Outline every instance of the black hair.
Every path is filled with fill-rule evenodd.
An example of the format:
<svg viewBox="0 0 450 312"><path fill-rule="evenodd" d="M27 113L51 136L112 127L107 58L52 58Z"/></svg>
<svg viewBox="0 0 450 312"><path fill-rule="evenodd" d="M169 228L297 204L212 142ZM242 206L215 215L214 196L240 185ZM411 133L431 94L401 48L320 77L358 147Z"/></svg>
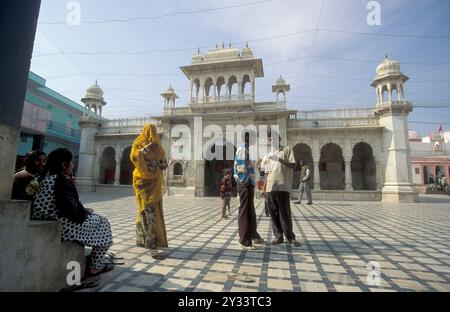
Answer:
<svg viewBox="0 0 450 312"><path fill-rule="evenodd" d="M34 150L26 154L25 159L25 167L27 171L33 174L36 174L36 167L35 162L38 161L41 156L45 156L47 155L43 152L38 150Z"/></svg>
<svg viewBox="0 0 450 312"><path fill-rule="evenodd" d="M73 159L73 155L72 154L68 149L64 148L58 148L51 152L48 156L45 168L43 174L41 178L43 178L47 173L51 175L60 174L63 169L63 165L64 163L68 164Z"/></svg>

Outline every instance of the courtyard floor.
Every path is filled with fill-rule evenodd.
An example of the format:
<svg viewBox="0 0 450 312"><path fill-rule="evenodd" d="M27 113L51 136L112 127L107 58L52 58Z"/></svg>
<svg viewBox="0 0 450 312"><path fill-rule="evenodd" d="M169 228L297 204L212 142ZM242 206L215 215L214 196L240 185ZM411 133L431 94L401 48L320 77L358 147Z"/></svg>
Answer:
<svg viewBox="0 0 450 312"><path fill-rule="evenodd" d="M81 291L129 291L133 292L156 291L378 291L450 291L450 198L438 195L422 196L419 204L384 204L377 202L340 202L318 201L311 206L292 204L294 231L302 246L296 247L286 244L275 246L269 244L261 245L254 251L242 251L238 243L237 220L238 198L232 199L232 214L229 220L219 221L221 198L164 197L164 212L169 245L165 250L168 256L165 260L157 261L149 256L148 251L135 245L135 228L136 204L133 196L99 193L83 193L81 197L83 204L110 219L115 242L110 250L124 259L126 263L105 274L98 280L99 286ZM258 223L258 232L269 243L272 239L270 218L264 216L262 200L255 200ZM230 273L247 272L255 281L250 283L233 280L226 276ZM379 265L380 279L376 279L377 270ZM376 278L368 282L368 275Z"/></svg>

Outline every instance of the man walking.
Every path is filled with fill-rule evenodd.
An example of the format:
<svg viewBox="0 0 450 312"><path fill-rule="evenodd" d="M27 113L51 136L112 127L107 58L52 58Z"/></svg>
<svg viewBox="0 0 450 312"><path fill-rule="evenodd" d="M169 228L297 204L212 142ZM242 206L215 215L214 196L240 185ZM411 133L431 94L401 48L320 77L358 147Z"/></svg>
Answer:
<svg viewBox="0 0 450 312"><path fill-rule="evenodd" d="M300 174L300 185L298 191L298 201L294 203L301 204L301 200L304 192L306 192L306 195L308 200L307 205L312 205L312 198L311 191L309 186L309 182L311 178L310 170L308 165L302 160L300 162L301 169Z"/></svg>
<svg viewBox="0 0 450 312"><path fill-rule="evenodd" d="M238 230L240 239L239 241L242 248L247 249L257 249L253 244L262 244L264 241L257 232L257 223L254 205L254 190L256 182L255 177L255 170L253 164L249 157L249 146L255 143L251 141L250 134L246 131L244 138L245 143L243 144L237 149L234 164L234 176L237 182L237 186L240 199L240 203L238 217Z"/></svg>
<svg viewBox="0 0 450 312"><path fill-rule="evenodd" d="M292 188L293 170L298 167L294 157L294 153L291 147L284 147L278 144L273 141L272 133L268 134L269 143L273 149L269 156L270 162L270 169L267 176L265 193L268 192L268 199L274 237L275 237L271 244L276 245L284 242L283 235L292 245L299 246L300 244L296 239L293 231L291 210L290 205L290 193Z"/></svg>

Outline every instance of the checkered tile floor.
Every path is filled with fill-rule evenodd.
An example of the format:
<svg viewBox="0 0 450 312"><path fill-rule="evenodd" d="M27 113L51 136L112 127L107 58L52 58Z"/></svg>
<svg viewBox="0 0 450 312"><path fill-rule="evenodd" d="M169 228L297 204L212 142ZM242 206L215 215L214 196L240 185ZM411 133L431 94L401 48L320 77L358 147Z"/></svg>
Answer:
<svg viewBox="0 0 450 312"><path fill-rule="evenodd" d="M262 245L255 251L242 251L238 244L237 219L238 199L232 199L232 216L229 220L219 221L221 198L164 197L164 212L169 243L168 258L161 261L153 260L146 250L135 245L135 221L136 206L134 197L111 194L87 193L81 196L86 207L94 208L97 213L107 216L112 226L114 241L111 251L125 259L125 264L102 276L98 287L89 289L89 291L240 291L248 292L257 291L450 291L450 199L443 197L423 197L421 204L384 204L377 202L336 202L320 201L311 206L292 204L294 231L302 246L296 247L286 244L276 246ZM272 239L270 218L264 216L262 200L255 200L259 233L269 243ZM246 272L256 281L248 283L233 280L226 277L228 272ZM377 276L377 265L380 271L379 280Z"/></svg>

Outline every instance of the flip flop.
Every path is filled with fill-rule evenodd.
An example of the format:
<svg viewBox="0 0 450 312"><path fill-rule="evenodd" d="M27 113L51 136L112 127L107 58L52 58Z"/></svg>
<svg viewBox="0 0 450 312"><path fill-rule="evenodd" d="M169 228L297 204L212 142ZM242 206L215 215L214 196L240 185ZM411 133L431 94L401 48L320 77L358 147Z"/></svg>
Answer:
<svg viewBox="0 0 450 312"><path fill-rule="evenodd" d="M166 254L163 252L150 252L150 255L153 259L158 260L164 260L166 258Z"/></svg>
<svg viewBox="0 0 450 312"><path fill-rule="evenodd" d="M70 292L78 290L92 288L97 287L101 284L99 284L95 281L85 281L87 282L82 282L81 285L75 285L66 287L60 290L59 292Z"/></svg>
<svg viewBox="0 0 450 312"><path fill-rule="evenodd" d="M236 273L226 273L227 276L231 279L237 280L243 282L254 282L255 280L255 279L249 276L247 272L238 273L240 272Z"/></svg>
<svg viewBox="0 0 450 312"><path fill-rule="evenodd" d="M86 277L90 277L97 276L103 273L110 271L114 269L114 265L110 263L106 263L103 268L100 270L94 273L92 273L89 269L88 272L86 273Z"/></svg>

